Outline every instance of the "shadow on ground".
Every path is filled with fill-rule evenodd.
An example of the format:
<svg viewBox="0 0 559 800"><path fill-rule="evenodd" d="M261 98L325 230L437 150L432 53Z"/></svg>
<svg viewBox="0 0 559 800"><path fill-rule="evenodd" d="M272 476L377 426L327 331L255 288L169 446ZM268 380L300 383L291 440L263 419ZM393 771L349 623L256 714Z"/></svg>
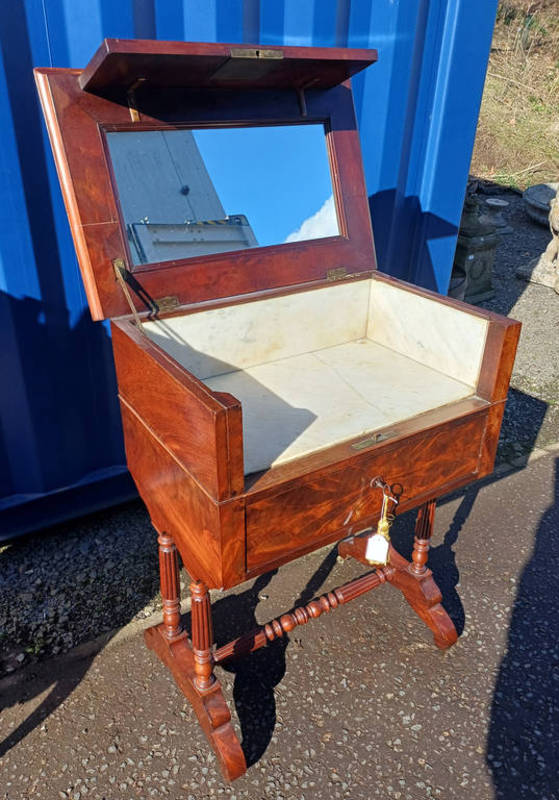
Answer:
<svg viewBox="0 0 559 800"><path fill-rule="evenodd" d="M487 747L487 762L493 778L497 800L533 798L539 800L553 800L559 796L559 617L557 609L557 598L559 594L559 575L557 569L559 562L559 458L555 465L555 499L543 514L538 526L532 555L521 575L513 608L506 653L501 663L494 693Z"/></svg>

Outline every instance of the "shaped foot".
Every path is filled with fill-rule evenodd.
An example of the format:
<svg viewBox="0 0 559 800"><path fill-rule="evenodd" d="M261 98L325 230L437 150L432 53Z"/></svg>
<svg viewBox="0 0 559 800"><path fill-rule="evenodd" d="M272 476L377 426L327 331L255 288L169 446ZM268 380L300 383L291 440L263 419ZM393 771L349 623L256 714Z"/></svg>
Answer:
<svg viewBox="0 0 559 800"><path fill-rule="evenodd" d="M203 730L217 757L222 773L226 780L232 781L244 774L247 768L245 758L238 738L231 723L231 715L223 695L219 681L215 680L208 689L201 691L196 686L196 674L194 655L185 634L171 641L166 637L163 624L146 629L144 635L147 647L155 652L172 673L179 688L191 703Z"/></svg>
<svg viewBox="0 0 559 800"><path fill-rule="evenodd" d="M431 572L428 568L421 574L414 573L412 564L405 559L391 545L390 550L390 566L385 571L387 581L400 590L410 606L433 632L435 644L441 649L446 649L455 643L458 637L456 629L451 619L441 604L442 596L440 589L434 580Z"/></svg>

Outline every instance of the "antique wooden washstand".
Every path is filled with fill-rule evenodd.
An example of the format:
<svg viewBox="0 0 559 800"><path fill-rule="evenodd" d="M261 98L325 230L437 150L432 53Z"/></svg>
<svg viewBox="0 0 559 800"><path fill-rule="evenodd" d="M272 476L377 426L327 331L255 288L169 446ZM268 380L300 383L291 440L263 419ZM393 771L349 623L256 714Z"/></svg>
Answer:
<svg viewBox="0 0 559 800"><path fill-rule="evenodd" d="M351 91L351 76L376 60L376 51L167 42L106 40L85 70L36 69L36 79L93 319L110 318L128 465L158 533L164 622L146 631L146 642L167 666L192 705L228 779L239 777L247 766L213 667L229 658L245 654L386 582L396 587L433 633L438 648L454 644L457 631L441 605L441 594L426 564L437 496L491 473L520 324L380 274L376 262ZM213 642L209 588L230 588L322 546L339 541L338 553L370 565L371 529L381 517L384 490L403 509L419 508L411 563L390 547L387 560L363 576L217 649ZM287 237L277 217L277 238L258 244L257 218L280 194L281 177L263 151L273 150L291 180L293 196L283 198L278 215L321 181L310 177L311 162L322 148L330 197L316 195L316 211ZM225 209L220 171L240 162L236 188L252 181L246 205ZM186 632L180 618L179 554L191 578L191 631ZM283 152L254 146L255 171L240 154L244 140L276 142L281 133L289 145ZM314 144L305 156L309 172L289 160L305 137ZM219 137L216 166L206 154L214 136ZM317 232L317 219L329 225Z"/></svg>

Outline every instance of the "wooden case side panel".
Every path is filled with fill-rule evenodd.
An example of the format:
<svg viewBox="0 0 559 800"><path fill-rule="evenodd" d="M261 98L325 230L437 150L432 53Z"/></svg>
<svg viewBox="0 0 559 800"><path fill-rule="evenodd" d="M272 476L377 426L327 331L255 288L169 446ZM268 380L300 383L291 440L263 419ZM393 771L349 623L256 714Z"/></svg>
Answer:
<svg viewBox="0 0 559 800"><path fill-rule="evenodd" d="M121 405L127 461L138 490L148 509L153 525L157 530L169 533L173 538L189 575L195 580L202 580L211 588L222 588L241 582L244 578L244 507L242 499L229 505L225 511L205 493L127 404L121 399Z"/></svg>
<svg viewBox="0 0 559 800"><path fill-rule="evenodd" d="M490 322L484 355L477 390L477 395L492 402L505 401L512 373L521 327L519 322L502 317Z"/></svg>
<svg viewBox="0 0 559 800"><path fill-rule="evenodd" d="M478 395L492 403L488 416L480 459L479 471L480 477L488 475L493 471L507 395L515 358L521 327L521 323L505 318L501 318L490 323L477 391Z"/></svg>
<svg viewBox="0 0 559 800"><path fill-rule="evenodd" d="M244 483L242 467L242 431L239 405L231 398L228 406L218 401L206 387L185 372L128 322L120 322L112 324L113 346L120 395L126 402L145 422L165 446L214 499L224 499L242 490Z"/></svg>
<svg viewBox="0 0 559 800"><path fill-rule="evenodd" d="M77 255L83 282L92 318L98 320L104 317L103 308L92 262L96 259L95 254L90 255L89 248L84 229L81 223L80 209L75 188L59 123L55 102L52 93L48 74L40 70L35 70L35 80L51 146L65 206ZM112 222L118 225L117 216L115 207L114 215L103 222ZM78 70L71 74L78 75Z"/></svg>
<svg viewBox="0 0 559 800"><path fill-rule="evenodd" d="M409 508L476 478L488 411L487 407L467 418L442 425L438 430L421 433L402 440L395 445L379 448L347 461L313 473L285 491L267 492L249 497L247 503L247 567L249 572L263 569L334 540L362 530L380 513L381 494L370 487L370 480L379 474L391 484L400 483L404 489L401 501L401 509Z"/></svg>
<svg viewBox="0 0 559 800"><path fill-rule="evenodd" d="M480 453L479 470L479 477L481 478L491 474L494 468L499 438L506 402L503 400L490 406L488 413L485 432Z"/></svg>

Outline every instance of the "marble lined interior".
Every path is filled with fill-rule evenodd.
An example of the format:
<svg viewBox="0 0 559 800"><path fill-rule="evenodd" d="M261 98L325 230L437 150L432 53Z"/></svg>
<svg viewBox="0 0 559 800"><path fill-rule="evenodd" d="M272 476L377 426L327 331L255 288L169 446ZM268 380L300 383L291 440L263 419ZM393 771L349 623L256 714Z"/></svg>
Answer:
<svg viewBox="0 0 559 800"><path fill-rule="evenodd" d="M144 324L147 335L187 369L203 380L222 373L292 356L366 336L369 282L361 281L245 303Z"/></svg>
<svg viewBox="0 0 559 800"><path fill-rule="evenodd" d="M392 285L371 280L370 310L366 336L411 358L472 386L477 384L484 350L488 324L485 319L456 309L443 303L405 291Z"/></svg>
<svg viewBox="0 0 559 800"><path fill-rule="evenodd" d="M246 475L385 427L474 394L483 355L487 326L486 320L373 279L330 286L144 324L148 336L213 390L229 392L243 403L244 454Z"/></svg>
<svg viewBox="0 0 559 800"><path fill-rule="evenodd" d="M217 376L204 381L212 390L228 392L241 401L243 409L245 474L259 471L392 424L472 394L471 387L367 339L355 341Z"/></svg>

